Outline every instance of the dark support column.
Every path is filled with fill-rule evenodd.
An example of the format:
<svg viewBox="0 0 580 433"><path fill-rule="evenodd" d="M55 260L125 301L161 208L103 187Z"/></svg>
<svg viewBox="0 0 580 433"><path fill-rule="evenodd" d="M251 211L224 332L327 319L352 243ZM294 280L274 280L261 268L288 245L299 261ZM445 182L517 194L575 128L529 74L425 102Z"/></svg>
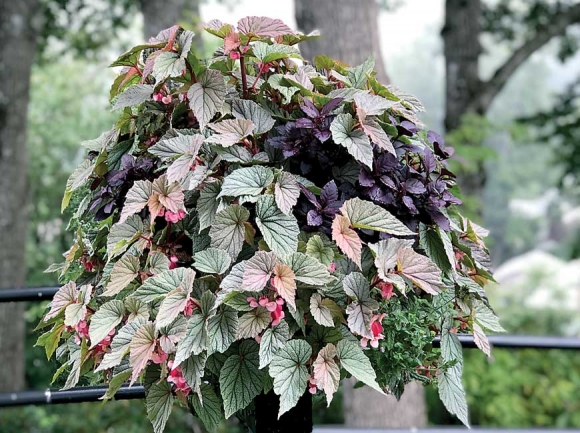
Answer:
<svg viewBox="0 0 580 433"><path fill-rule="evenodd" d="M308 391L303 395L298 402L297 406L287 412L278 419L279 402L279 398L272 390L267 394L262 394L258 395L255 401L256 407L256 433L310 433L313 429L312 406L312 396Z"/></svg>

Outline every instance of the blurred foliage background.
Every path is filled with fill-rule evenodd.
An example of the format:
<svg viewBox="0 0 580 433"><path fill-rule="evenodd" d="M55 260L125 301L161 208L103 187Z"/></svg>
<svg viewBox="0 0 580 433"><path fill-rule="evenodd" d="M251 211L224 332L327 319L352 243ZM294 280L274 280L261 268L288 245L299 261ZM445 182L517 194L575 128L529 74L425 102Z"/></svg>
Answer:
<svg viewBox="0 0 580 433"><path fill-rule="evenodd" d="M492 301L508 333L579 336L580 280L580 172L580 119L577 103L579 84L565 71L579 67L580 61L575 55L564 66L551 61L563 48L552 44L521 67L484 116L474 114L464 118L462 124L445 138L457 150L454 169L464 173L477 172L484 163L489 174L482 197L464 197L469 213L491 231L492 252L500 285L492 289ZM59 205L68 175L83 157L79 143L96 137L114 121L106 94L115 74L105 66L118 53L141 37L140 19L115 18L115 25L129 25L110 42L96 41L90 46L80 46L78 51L91 56L64 53L45 39L42 59L33 66L28 120L29 182L29 224L26 251L27 286L57 285L53 275L42 272L68 248L70 237L64 230L69 215L60 215ZM580 353L562 351L496 350L491 359L476 351L466 353L464 380L474 425L510 427L542 426L580 427ZM150 429L142 401L118 402L23 408L0 411L1 432L60 432L142 432ZM422 36L410 39L403 50L390 50L384 61L392 83L418 96L428 108L424 121L433 129L442 130L444 97L440 37L442 15L437 22L422 26ZM31 304L27 306L26 388L46 389L57 367L45 359L43 349L32 347L37 338L33 330L45 305ZM387 24L403 17L417 20L417 1L382 2ZM457 423L440 405L434 389L428 390L429 423L443 425ZM315 411L316 423L339 424L343 421L341 397L336 397L329 411L318 404ZM204 431L188 414L175 409L166 432ZM203 19L216 18L205 14L221 10L236 16L246 15L244 6L264 3L247 0L241 5L220 5L201 10ZM484 75L506 55L500 43L498 53L484 55L481 63ZM119 1L117 7L131 7L133 1ZM492 38L483 41L484 49L496 43ZM204 50L214 49L208 38ZM508 34L501 43L510 45ZM291 17L280 17L292 24Z"/></svg>

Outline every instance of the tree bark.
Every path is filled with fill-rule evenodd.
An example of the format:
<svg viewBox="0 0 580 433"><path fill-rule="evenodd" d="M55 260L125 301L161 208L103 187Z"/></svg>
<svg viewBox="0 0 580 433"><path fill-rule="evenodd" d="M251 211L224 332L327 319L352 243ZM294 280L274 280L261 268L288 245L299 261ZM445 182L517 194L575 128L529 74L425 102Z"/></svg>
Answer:
<svg viewBox="0 0 580 433"><path fill-rule="evenodd" d="M37 0L0 0L0 231L2 239L2 247L0 251L0 288L24 287L25 283L25 251L27 223L27 163L26 140L27 114L31 69L36 52L36 30L34 26L34 15L37 9ZM0 391L20 390L24 385L24 339L25 321L23 313L24 305L20 303L0 304Z"/></svg>
<svg viewBox="0 0 580 433"><path fill-rule="evenodd" d="M266 394L262 393L256 397L255 403L256 407L256 433L310 433L313 429L312 402L312 396L308 391L302 396L295 407L287 412L278 419L279 403L279 397L272 391Z"/></svg>
<svg viewBox="0 0 580 433"><path fill-rule="evenodd" d="M334 59L353 65L357 65L363 62L372 54L375 58L375 68L378 80L384 83L389 83L380 48L380 38L378 24L379 8L376 0L315 0L295 0L297 26L305 34L317 29L322 33L320 37L300 44L300 48L305 59L311 60L317 55L326 55Z"/></svg>
<svg viewBox="0 0 580 433"><path fill-rule="evenodd" d="M188 14L195 17L200 17L200 0L167 0L163 1L155 0L141 0L141 9L144 19L144 35L147 38L157 35L160 31L179 23L181 20L186 19ZM198 50L201 48L201 39L196 37L195 44ZM201 31L196 31L196 34L200 35Z"/></svg>
<svg viewBox="0 0 580 433"><path fill-rule="evenodd" d="M424 388L421 384L413 382L407 385L404 392L399 401L393 396L382 396L369 387L353 388L356 380L342 380L343 388L344 411L345 423L348 427L364 428L419 428L427 426L427 413Z"/></svg>

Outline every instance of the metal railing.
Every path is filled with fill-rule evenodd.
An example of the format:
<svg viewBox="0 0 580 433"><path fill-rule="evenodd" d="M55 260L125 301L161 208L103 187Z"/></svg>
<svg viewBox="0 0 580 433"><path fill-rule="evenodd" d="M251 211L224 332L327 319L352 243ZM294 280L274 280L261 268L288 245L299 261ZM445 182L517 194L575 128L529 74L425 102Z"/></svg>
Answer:
<svg viewBox="0 0 580 433"><path fill-rule="evenodd" d="M96 386L94 387L78 387L66 390L33 390L17 392L0 393L0 408L5 407L32 405L64 404L69 403L94 402L99 401L107 391L107 386ZM580 350L580 338L545 336L515 335L492 335L488 337L491 345L496 348L517 349L545 349ZM49 301L57 291L59 287L42 287L38 288L4 289L0 291L0 303L4 302ZM145 389L141 385L125 386L120 388L115 395L116 400L140 399L145 397ZM463 348L477 348L472 335L459 334L458 336ZM437 336L433 341L434 346L438 347L441 341Z"/></svg>

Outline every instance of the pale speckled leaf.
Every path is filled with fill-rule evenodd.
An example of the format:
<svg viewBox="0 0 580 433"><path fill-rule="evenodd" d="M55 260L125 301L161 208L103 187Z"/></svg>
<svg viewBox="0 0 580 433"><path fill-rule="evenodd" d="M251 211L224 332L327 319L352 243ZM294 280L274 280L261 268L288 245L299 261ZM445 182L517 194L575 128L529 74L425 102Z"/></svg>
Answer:
<svg viewBox="0 0 580 433"><path fill-rule="evenodd" d="M256 206L256 222L261 232L266 243L275 254L280 257L284 257L296 251L298 244L298 240L299 230L297 221L295 217L291 215L285 215L276 205L274 197L272 195L259 197Z"/></svg>

